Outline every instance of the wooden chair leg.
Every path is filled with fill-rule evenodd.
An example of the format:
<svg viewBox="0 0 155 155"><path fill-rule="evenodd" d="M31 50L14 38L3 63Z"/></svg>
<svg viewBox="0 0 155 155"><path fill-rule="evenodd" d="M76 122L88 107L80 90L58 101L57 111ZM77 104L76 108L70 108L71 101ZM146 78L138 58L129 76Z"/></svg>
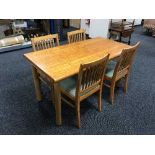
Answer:
<svg viewBox="0 0 155 155"><path fill-rule="evenodd" d="M121 80L120 78L116 83L116 86L119 87Z"/></svg>
<svg viewBox="0 0 155 155"><path fill-rule="evenodd" d="M79 129L81 127L80 120L80 103L81 102L77 101L75 109L76 109L76 124Z"/></svg>
<svg viewBox="0 0 155 155"><path fill-rule="evenodd" d="M110 101L112 105L114 101L114 92L115 86L115 82L112 82L110 89Z"/></svg>
<svg viewBox="0 0 155 155"><path fill-rule="evenodd" d="M127 90L128 78L128 73L125 77L124 86L124 91L126 94Z"/></svg>
<svg viewBox="0 0 155 155"><path fill-rule="evenodd" d="M98 92L98 111L101 112L102 106L102 100L101 102L102 98L101 100L102 96L102 91L100 89Z"/></svg>
<svg viewBox="0 0 155 155"><path fill-rule="evenodd" d="M128 45L130 45L131 35L129 37Z"/></svg>

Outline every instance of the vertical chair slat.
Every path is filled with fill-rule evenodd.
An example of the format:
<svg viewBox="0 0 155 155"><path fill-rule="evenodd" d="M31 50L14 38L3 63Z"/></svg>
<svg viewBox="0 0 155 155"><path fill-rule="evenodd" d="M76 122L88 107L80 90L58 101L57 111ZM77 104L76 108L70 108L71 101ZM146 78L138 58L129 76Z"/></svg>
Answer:
<svg viewBox="0 0 155 155"><path fill-rule="evenodd" d="M97 84L101 84L103 81L104 80L100 78L103 76L103 75L105 71L105 62L106 64L108 59L107 58L109 55L104 58L107 60L102 62L102 58L100 63L100 61L96 61L96 62L84 65L80 67L80 71L78 72L82 72L79 75L79 79L81 79L79 83L79 87L78 85L77 88L83 88L79 90L79 93L81 93L87 90L88 89L92 88L93 86ZM96 63L97 62L99 63Z"/></svg>
<svg viewBox="0 0 155 155"><path fill-rule="evenodd" d="M51 39L49 39L49 47L52 48L53 47Z"/></svg>
<svg viewBox="0 0 155 155"><path fill-rule="evenodd" d="M46 44L47 46L47 48L51 48L50 45L50 40L48 39Z"/></svg>
<svg viewBox="0 0 155 155"><path fill-rule="evenodd" d="M105 65L103 64L94 64L93 66L89 65L91 66L87 66L86 70L83 66L83 70L81 69L82 70L81 73L81 78L80 76L81 80L81 84L80 88L82 89L80 89L82 92L88 89L94 85L101 82L100 79L104 71L103 66Z"/></svg>
<svg viewBox="0 0 155 155"><path fill-rule="evenodd" d="M55 47L56 46L55 43L54 39L52 39L52 47Z"/></svg>
<svg viewBox="0 0 155 155"><path fill-rule="evenodd" d="M46 50L47 48L46 44L47 40L44 40L42 44L42 48L43 46Z"/></svg>
<svg viewBox="0 0 155 155"><path fill-rule="evenodd" d="M38 37L33 38L31 39L33 51L36 51L50 48L55 47L55 43L56 41L56 45L59 46L59 43L58 34L52 34L54 35L49 35Z"/></svg>
<svg viewBox="0 0 155 155"><path fill-rule="evenodd" d="M79 29L81 30L78 30L70 32L67 33L68 39L68 43L72 43L84 40L87 38L83 36L85 36L85 30L83 29Z"/></svg>

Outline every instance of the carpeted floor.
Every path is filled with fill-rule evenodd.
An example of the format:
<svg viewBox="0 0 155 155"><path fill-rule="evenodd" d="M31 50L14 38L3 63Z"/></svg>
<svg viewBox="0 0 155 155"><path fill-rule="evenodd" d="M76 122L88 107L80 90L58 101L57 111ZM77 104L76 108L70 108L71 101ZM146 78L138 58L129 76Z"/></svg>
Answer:
<svg viewBox="0 0 155 155"><path fill-rule="evenodd" d="M30 64L24 59L23 54L31 51L31 48L0 54L0 134L53 134L51 135L60 134L110 134L149 134L155 134L155 39L142 33L141 27L137 27L134 34L132 36L131 45L141 40L141 45L137 52L131 74L130 74L128 90L126 94L123 93L122 88L122 83L120 88L115 90L115 104L112 106L108 103L109 93L108 87L104 89L102 104L102 111L100 114L97 110L96 97L95 95L85 100L81 107L81 129L77 129L75 126L75 114L73 109L63 104L62 107L62 117L63 119L61 128L55 125L55 112L50 100L50 91L44 84L42 87L45 99L40 103L36 102Z"/></svg>

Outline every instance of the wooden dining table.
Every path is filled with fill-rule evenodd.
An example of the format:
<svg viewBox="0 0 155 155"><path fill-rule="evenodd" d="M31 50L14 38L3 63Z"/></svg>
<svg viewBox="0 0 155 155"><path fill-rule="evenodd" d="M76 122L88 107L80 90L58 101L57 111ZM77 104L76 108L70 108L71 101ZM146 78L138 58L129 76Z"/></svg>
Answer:
<svg viewBox="0 0 155 155"><path fill-rule="evenodd" d="M127 48L131 47L130 46L122 43L99 37L95 38L82 41L76 43L68 44L56 47L43 50L24 54L24 57L29 61L32 66L32 72L33 76L36 95L36 97L38 101L42 100L42 95L40 85L40 80L39 76L42 74L48 78L53 86L54 103L55 107L56 117L56 122L57 126L62 124L61 113L61 93L59 87L59 82L64 79L68 77L72 76L78 73L79 71L80 64L85 63L86 63L99 59L103 57L108 53L110 54L110 58L108 59L112 59L118 57L121 53L122 49Z"/></svg>

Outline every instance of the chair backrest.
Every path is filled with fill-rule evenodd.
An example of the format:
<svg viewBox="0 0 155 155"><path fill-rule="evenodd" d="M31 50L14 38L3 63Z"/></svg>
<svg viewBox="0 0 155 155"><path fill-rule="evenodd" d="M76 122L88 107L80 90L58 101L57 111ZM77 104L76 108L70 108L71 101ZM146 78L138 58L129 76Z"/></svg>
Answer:
<svg viewBox="0 0 155 155"><path fill-rule="evenodd" d="M67 33L68 39L68 43L72 43L84 40L86 39L85 30L83 29L79 29L81 30L72 31Z"/></svg>
<svg viewBox="0 0 155 155"><path fill-rule="evenodd" d="M119 79L121 77L127 74L128 74L129 71L131 67L134 56L136 52L136 50L140 44L140 42L138 42L138 43L130 48L124 49L123 49L118 61L115 68L114 73L113 79L114 78Z"/></svg>
<svg viewBox="0 0 155 155"><path fill-rule="evenodd" d="M88 90L92 89L93 91L93 88L97 88L102 87L103 79L105 72L106 65L108 61L109 55L106 55L105 57L99 60L86 64L81 64L79 71L78 78L78 80L76 90L76 95L77 97L81 95L82 94L86 94L84 93L89 91Z"/></svg>
<svg viewBox="0 0 155 155"><path fill-rule="evenodd" d="M119 27L123 25L123 21L125 20L121 19L111 19L110 26L113 27Z"/></svg>
<svg viewBox="0 0 155 155"><path fill-rule="evenodd" d="M52 34L44 36L32 38L31 39L33 51L35 51L51 48L57 46L59 46L59 41L58 34L53 34L51 35Z"/></svg>
<svg viewBox="0 0 155 155"><path fill-rule="evenodd" d="M135 19L131 20L133 21L127 21L129 24L125 26L124 25L124 30L129 29L134 29L134 27Z"/></svg>

